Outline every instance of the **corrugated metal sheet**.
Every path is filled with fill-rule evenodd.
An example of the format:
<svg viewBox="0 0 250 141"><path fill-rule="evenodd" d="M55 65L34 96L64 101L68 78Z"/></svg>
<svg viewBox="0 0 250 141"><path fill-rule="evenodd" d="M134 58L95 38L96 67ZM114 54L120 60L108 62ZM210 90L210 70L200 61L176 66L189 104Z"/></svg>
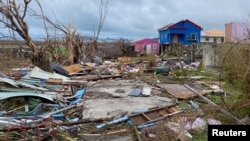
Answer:
<svg viewBox="0 0 250 141"><path fill-rule="evenodd" d="M8 83L9 84L15 87L18 87L18 84L12 79L8 78L4 78L0 77L0 82Z"/></svg>
<svg viewBox="0 0 250 141"><path fill-rule="evenodd" d="M67 77L56 73L52 73L44 71L37 67L34 67L27 75L22 78L35 78L44 79L55 78L65 80L63 81L69 80L71 79Z"/></svg>
<svg viewBox="0 0 250 141"><path fill-rule="evenodd" d="M57 96L54 94L47 94L43 93L27 92L23 91L21 92L1 92L0 96L0 100L1 100L14 97L23 97L27 96L31 97L29 96L34 97L38 97L43 98L48 100L53 101L53 99Z"/></svg>

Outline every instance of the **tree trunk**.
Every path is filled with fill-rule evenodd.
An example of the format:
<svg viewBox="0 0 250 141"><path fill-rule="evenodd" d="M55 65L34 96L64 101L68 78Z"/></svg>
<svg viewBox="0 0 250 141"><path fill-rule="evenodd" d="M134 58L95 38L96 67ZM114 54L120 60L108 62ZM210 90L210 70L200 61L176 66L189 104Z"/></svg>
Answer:
<svg viewBox="0 0 250 141"><path fill-rule="evenodd" d="M67 52L68 59L69 65L72 65L74 62L74 58L72 46L72 40L73 40L76 29L71 33L70 27L71 25L71 23L69 22L66 35L66 39L65 44Z"/></svg>
<svg viewBox="0 0 250 141"><path fill-rule="evenodd" d="M33 54L31 57L32 64L36 66L45 71L52 72L53 72L53 70L50 65L50 61L49 56L46 56L46 53L39 51L38 52Z"/></svg>
<svg viewBox="0 0 250 141"><path fill-rule="evenodd" d="M66 47L68 59L69 65L73 64L73 60L74 58L72 48L72 43L71 36L69 35L67 35L66 40Z"/></svg>

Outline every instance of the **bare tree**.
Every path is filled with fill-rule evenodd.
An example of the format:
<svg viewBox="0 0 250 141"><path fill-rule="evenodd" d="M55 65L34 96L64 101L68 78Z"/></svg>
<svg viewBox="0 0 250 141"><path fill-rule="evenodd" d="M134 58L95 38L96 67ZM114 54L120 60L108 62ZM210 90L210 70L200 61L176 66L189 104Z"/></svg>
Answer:
<svg viewBox="0 0 250 141"><path fill-rule="evenodd" d="M48 23L49 22L52 25L57 29L64 33L65 35L64 45L65 45L67 52L67 57L68 57L67 61L69 65L73 64L74 62L73 46L73 42L75 37L76 32L76 28L75 27L72 31L71 28L71 22L70 20L67 27L62 26L64 25L57 24L48 19L49 18L44 17ZM76 42L75 44L77 44Z"/></svg>
<svg viewBox="0 0 250 141"><path fill-rule="evenodd" d="M41 5L38 0L35 0L36 4L39 6L41 14L37 14L36 12L29 8L29 5L32 0L21 0L17 1L13 0L0 0L0 22L6 27L18 34L27 44L31 51L31 60L34 65L44 70L48 71L52 71L50 65L51 57L57 60L59 58L55 50L59 48L62 41L59 41L51 36L48 30L48 24L52 26L55 29L65 34L64 44L66 48L67 52L67 60L68 64L74 64L74 53L78 55L81 53L74 51L73 44L79 49L82 44L83 44L83 40L80 40L80 36L75 36L76 32L76 28L71 29L71 23L70 20L67 27L52 21L45 16ZM29 28L25 18L29 11L31 15L39 17L43 20L44 28L46 32L46 37L45 41L41 44L37 45L35 43L32 39L29 32ZM50 53L48 56L48 52Z"/></svg>
<svg viewBox="0 0 250 141"><path fill-rule="evenodd" d="M129 41L127 39L121 38L115 42L115 46L119 48L123 55L127 55L132 53L130 51L129 48Z"/></svg>
<svg viewBox="0 0 250 141"><path fill-rule="evenodd" d="M96 34L94 30L94 39L97 41L99 37L101 31L105 20L109 10L108 4L109 6L109 1L107 0L100 0L98 4L99 17L98 22L98 27L96 32Z"/></svg>
<svg viewBox="0 0 250 141"><path fill-rule="evenodd" d="M51 71L49 60L45 53L43 49L36 45L32 39L29 33L29 28L27 23L25 20L28 10L28 9L32 11L32 10L28 8L29 4L30 4L31 0L24 0L20 1L10 0L1 0L0 3L0 23L1 23L6 27L10 29L19 35L26 43L30 49L32 54L31 55L31 60L33 64L45 70Z"/></svg>
<svg viewBox="0 0 250 141"><path fill-rule="evenodd" d="M84 37L81 37L78 33L73 39L72 43L73 49L74 59L74 63L80 63L80 59L82 58L82 54L85 52L83 52L83 48L82 48L84 43L83 38Z"/></svg>
<svg viewBox="0 0 250 141"><path fill-rule="evenodd" d="M39 1L40 0L35 0L39 7L40 7L41 13L43 15L39 15L35 14L34 15L42 18L43 20L44 25L47 37L47 41L48 40L50 36L48 30L46 22L47 23L48 23L54 27L56 29L64 33L65 35L65 46L67 51L68 61L69 64L73 64L74 62L74 56L72 46L73 42L72 44L76 31L76 28L73 29L73 31L71 31L71 22L70 20L67 27L64 26L64 25L57 23L59 22L54 22L45 16L41 5ZM57 56L54 54L52 54L52 56Z"/></svg>
<svg viewBox="0 0 250 141"><path fill-rule="evenodd" d="M94 28L93 30L94 34L94 38L89 45L91 45L87 48L90 48L91 52L90 50L91 55L90 53L90 59L94 59L92 58L95 53L96 55L97 48L97 44L99 37L101 31L105 20L109 10L109 1L107 0L99 0L97 5L99 14L98 23L97 29Z"/></svg>
<svg viewBox="0 0 250 141"><path fill-rule="evenodd" d="M5 26L6 27L11 29L17 33L25 40L27 44L36 55L37 53L37 46L33 43L29 34L29 29L27 24L24 18L26 17L27 10L28 6L31 1L32 0L23 0L23 3L21 3L15 4L17 3L13 0L14 1L5 0L1 0L0 3L0 11L2 18L1 16L0 22L4 24ZM22 11L23 11L24 12L19 12ZM22 10L21 9L22 7Z"/></svg>

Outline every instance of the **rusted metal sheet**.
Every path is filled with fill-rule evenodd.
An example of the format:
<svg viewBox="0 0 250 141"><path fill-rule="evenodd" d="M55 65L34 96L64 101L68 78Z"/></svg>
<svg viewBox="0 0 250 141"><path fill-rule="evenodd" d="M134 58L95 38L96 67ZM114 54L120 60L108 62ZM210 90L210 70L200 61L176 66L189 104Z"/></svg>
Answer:
<svg viewBox="0 0 250 141"><path fill-rule="evenodd" d="M198 96L196 95L191 91L183 85L181 84L157 84L157 86L162 88L166 89L167 92L173 96L178 99L189 99L193 97ZM199 92L201 94L205 94L205 92L201 90L197 90L197 92Z"/></svg>
<svg viewBox="0 0 250 141"><path fill-rule="evenodd" d="M163 107L152 109L151 110L136 114L130 115L129 118L132 122L134 125L139 126L137 125L142 125L154 122L156 122L163 119L167 117L181 112L175 105L170 106L164 107Z"/></svg>

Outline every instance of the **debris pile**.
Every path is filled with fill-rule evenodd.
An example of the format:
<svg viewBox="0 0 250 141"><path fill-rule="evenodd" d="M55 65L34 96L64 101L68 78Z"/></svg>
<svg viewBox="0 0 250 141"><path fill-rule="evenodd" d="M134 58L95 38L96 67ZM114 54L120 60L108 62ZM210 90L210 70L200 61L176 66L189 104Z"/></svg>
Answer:
<svg viewBox="0 0 250 141"><path fill-rule="evenodd" d="M182 141L187 141L192 140L192 131L204 131L207 124L222 124L221 122L211 118L207 119L200 117L204 114L200 107L200 103L192 99L195 97L200 97L206 102L216 107L217 105L206 99L204 95L208 93L222 90L214 85L203 85L199 83L182 84L178 83L164 83L154 77L157 75L166 79L170 78L172 66L168 65L169 63L158 62L158 65L149 69L154 71L151 73L144 62L117 62L105 61L101 63L97 57L99 64L92 63L76 64L69 66L62 66L52 62L53 73L44 71L35 66L27 69L13 69L11 75L0 74L0 140L13 140L17 139L30 140L52 140L56 138L58 140L84 140L89 141L108 140L110 141L118 139L122 141L133 140L146 141L155 140L178 139ZM132 78L127 76L131 73L135 73L139 76L153 76L148 82L142 81L139 77ZM224 109L220 109L223 113L228 115L237 120L238 119L234 117ZM184 106L180 104L182 100L189 100ZM18 76L13 74L19 72ZM198 67L194 64L193 67Z"/></svg>

